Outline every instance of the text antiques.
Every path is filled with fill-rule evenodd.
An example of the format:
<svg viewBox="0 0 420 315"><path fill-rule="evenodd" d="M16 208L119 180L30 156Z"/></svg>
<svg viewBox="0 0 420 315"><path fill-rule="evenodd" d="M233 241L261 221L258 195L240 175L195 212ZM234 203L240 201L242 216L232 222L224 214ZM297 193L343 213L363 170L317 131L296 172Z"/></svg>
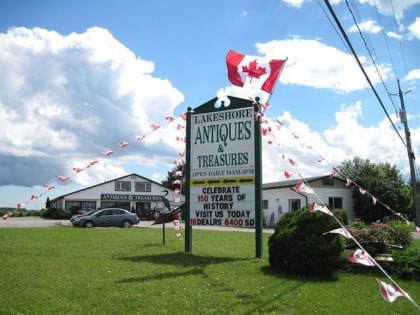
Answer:
<svg viewBox="0 0 420 315"><path fill-rule="evenodd" d="M164 199L163 196L159 195L141 195L121 194L101 194L101 200L112 200L133 201L161 201Z"/></svg>

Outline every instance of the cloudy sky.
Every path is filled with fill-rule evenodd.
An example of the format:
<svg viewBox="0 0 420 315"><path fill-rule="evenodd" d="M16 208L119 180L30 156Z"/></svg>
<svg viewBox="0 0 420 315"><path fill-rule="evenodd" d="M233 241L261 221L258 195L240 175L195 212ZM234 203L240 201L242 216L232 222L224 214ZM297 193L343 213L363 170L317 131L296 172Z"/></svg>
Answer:
<svg viewBox="0 0 420 315"><path fill-rule="evenodd" d="M332 167L356 156L379 163L388 162L398 167L407 179L410 175L403 127L397 114L401 108L398 92L398 79L402 88L415 155L420 151L419 103L420 63L420 0L367 0L329 1L375 90L371 89L324 0L258 0L170 1L100 0L48 1L2 0L0 6L0 207L24 203L27 209L39 209L44 206L46 197L53 197L131 173L136 173L159 182L165 179L184 149L184 121L180 117L188 107L194 108L217 96L230 95L250 98L250 92L230 85L227 76L225 57L230 49L250 55L288 60L270 100L271 107L265 113L268 125L272 126L272 135L263 138L263 183L284 180L284 171L310 176L329 174ZM66 182L58 181L57 176L69 177ZM292 170L288 158L297 162ZM165 117L177 117L171 124ZM120 141L125 141L129 144L120 148ZM55 186L48 191L43 185ZM276 121L283 122L280 130ZM31 201L32 194L40 197ZM161 126L156 131L151 125ZM77 173L74 168L85 169Z"/></svg>

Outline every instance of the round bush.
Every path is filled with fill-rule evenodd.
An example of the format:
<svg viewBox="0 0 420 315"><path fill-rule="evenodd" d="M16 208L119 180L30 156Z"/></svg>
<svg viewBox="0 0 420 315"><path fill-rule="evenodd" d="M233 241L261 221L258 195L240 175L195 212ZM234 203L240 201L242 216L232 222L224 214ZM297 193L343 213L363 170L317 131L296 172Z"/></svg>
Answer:
<svg viewBox="0 0 420 315"><path fill-rule="evenodd" d="M420 281L420 246L413 243L411 246L404 250L392 250L393 262L390 267L392 274L402 279L406 279Z"/></svg>
<svg viewBox="0 0 420 315"><path fill-rule="evenodd" d="M373 256L377 254L389 253L393 245L394 246L400 246L404 248L409 247L412 240L412 235L411 233L412 227L401 220L390 220L385 223L376 222L369 224L360 222L356 222L351 225L346 227L358 242L362 244L369 253ZM353 240L347 238L346 243L347 247L355 247L356 245ZM379 244L383 244L383 246L374 245L375 243ZM373 247L369 248L369 244L373 244ZM391 244L391 247L386 246Z"/></svg>
<svg viewBox="0 0 420 315"><path fill-rule="evenodd" d="M47 208L42 210L41 209L40 215L42 218L57 219L66 219L68 218L68 214L63 210L61 209L51 208Z"/></svg>
<svg viewBox="0 0 420 315"><path fill-rule="evenodd" d="M326 275L330 274L338 267L341 253L344 248L344 242L339 235L328 233L324 235L322 234L338 227L338 223L331 216L318 212L313 213L309 212L308 206L300 210L286 213L281 219L276 226L274 234L269 239L269 262L271 267L279 271L290 271L301 274L310 275ZM345 213L340 210L334 210L333 213L341 222L346 221Z"/></svg>

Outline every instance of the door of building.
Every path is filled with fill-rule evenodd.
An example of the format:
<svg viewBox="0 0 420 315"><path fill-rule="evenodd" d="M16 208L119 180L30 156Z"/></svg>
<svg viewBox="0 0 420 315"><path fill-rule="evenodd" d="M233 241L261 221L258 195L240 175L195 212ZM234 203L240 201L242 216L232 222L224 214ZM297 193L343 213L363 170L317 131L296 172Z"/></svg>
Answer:
<svg viewBox="0 0 420 315"><path fill-rule="evenodd" d="M136 210L137 214L140 218L144 218L149 219L151 208L151 203L149 202L136 202Z"/></svg>

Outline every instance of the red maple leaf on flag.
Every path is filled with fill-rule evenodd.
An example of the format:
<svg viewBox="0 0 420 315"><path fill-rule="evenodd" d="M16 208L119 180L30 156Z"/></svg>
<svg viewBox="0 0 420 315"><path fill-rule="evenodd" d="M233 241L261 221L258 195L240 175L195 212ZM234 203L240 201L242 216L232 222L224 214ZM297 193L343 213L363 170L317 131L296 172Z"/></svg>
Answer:
<svg viewBox="0 0 420 315"><path fill-rule="evenodd" d="M257 78L258 80L260 76L266 73L266 69L263 67L259 67L256 58L255 60L251 62L250 61L248 66L242 66L242 72L247 73L251 80L252 82L252 78Z"/></svg>

